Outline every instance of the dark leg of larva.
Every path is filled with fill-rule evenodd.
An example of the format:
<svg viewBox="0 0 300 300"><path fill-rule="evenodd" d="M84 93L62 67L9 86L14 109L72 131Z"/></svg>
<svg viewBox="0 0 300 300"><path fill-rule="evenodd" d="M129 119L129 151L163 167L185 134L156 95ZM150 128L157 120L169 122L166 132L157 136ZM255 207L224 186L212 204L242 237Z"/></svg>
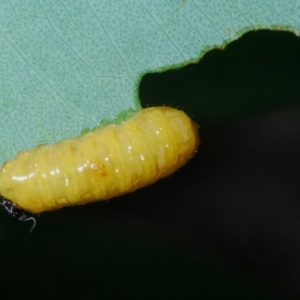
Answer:
<svg viewBox="0 0 300 300"><path fill-rule="evenodd" d="M33 225L31 229L30 230L30 234L36 225L36 221L34 217L27 217L27 216L24 210L17 207L16 206L12 201L8 200L2 196L0 194L0 205L2 205L12 217L17 217L19 221L27 221L31 220L33 221Z"/></svg>

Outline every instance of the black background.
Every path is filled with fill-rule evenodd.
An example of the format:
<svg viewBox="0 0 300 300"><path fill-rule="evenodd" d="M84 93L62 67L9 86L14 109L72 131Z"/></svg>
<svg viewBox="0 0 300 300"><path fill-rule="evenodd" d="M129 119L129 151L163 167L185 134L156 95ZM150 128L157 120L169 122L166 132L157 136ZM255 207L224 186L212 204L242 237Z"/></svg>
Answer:
<svg viewBox="0 0 300 300"><path fill-rule="evenodd" d="M144 107L164 104L182 108L201 125L202 144L198 154L191 162L173 175L137 192L105 202L96 203L43 214L37 218L37 226L30 235L29 230L31 224L19 222L9 216L4 210L0 212L1 266L0 292L3 299L31 297L49 299L66 297L110 299L198 298L207 299L287 299L300 295L300 105L299 101L300 59L300 39L289 33L265 31L247 33L224 50L211 50L200 62L181 69L158 74L147 74L140 84L140 96Z"/></svg>

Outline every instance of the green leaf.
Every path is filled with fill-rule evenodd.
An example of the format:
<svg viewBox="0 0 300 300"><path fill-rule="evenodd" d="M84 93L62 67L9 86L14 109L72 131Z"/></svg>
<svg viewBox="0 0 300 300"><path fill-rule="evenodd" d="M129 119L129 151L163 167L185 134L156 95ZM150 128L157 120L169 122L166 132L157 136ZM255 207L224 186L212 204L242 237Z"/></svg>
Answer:
<svg viewBox="0 0 300 300"><path fill-rule="evenodd" d="M241 0L229 1L152 0L128 1L95 0L85 1L16 1L0 0L0 126L1 130L0 163L11 158L21 149L28 149L42 143L49 143L76 136L98 125L113 122L118 115L118 122L141 108L138 98L138 86L143 75L150 72L160 72L170 68L177 68L199 60L205 52L216 47L223 47L247 31L263 28L288 30L299 34L300 0L286 1L245 1Z"/></svg>

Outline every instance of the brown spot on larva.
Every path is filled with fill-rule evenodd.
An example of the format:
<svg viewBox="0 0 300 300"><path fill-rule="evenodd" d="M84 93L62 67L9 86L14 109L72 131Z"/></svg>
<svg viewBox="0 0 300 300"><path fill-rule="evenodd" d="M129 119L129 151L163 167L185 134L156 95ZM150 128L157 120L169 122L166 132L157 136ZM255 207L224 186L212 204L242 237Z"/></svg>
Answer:
<svg viewBox="0 0 300 300"><path fill-rule="evenodd" d="M92 174L97 174L101 176L102 177L106 176L107 174L107 170L105 165L101 164L97 165L96 163L91 163L90 166L90 170L94 173Z"/></svg>
<svg viewBox="0 0 300 300"><path fill-rule="evenodd" d="M62 206L64 206L68 204L68 202L66 198L59 198L58 200L57 198L57 203Z"/></svg>
<svg viewBox="0 0 300 300"><path fill-rule="evenodd" d="M94 200L94 197L89 193L88 193L84 195L82 201L83 199L82 203L86 203L90 202Z"/></svg>

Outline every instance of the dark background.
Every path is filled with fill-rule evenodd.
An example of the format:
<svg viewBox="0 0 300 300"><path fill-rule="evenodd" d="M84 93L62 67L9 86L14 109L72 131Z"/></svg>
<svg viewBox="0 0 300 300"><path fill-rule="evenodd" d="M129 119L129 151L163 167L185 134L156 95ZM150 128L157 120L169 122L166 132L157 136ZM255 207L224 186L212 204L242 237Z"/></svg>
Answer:
<svg viewBox="0 0 300 300"><path fill-rule="evenodd" d="M67 297L109 299L184 299L289 299L300 295L300 92L300 39L289 33L265 31L247 33L224 50L215 50L208 52L200 62L181 69L158 74L147 74L140 84L140 95L143 107L164 104L182 108L201 125L202 144L198 154L190 163L173 175L137 192L105 202L70 208L43 214L37 218L37 227L29 234L31 224L19 222L4 211L0 211L1 269L0 290L2 299L30 297L48 299Z"/></svg>

